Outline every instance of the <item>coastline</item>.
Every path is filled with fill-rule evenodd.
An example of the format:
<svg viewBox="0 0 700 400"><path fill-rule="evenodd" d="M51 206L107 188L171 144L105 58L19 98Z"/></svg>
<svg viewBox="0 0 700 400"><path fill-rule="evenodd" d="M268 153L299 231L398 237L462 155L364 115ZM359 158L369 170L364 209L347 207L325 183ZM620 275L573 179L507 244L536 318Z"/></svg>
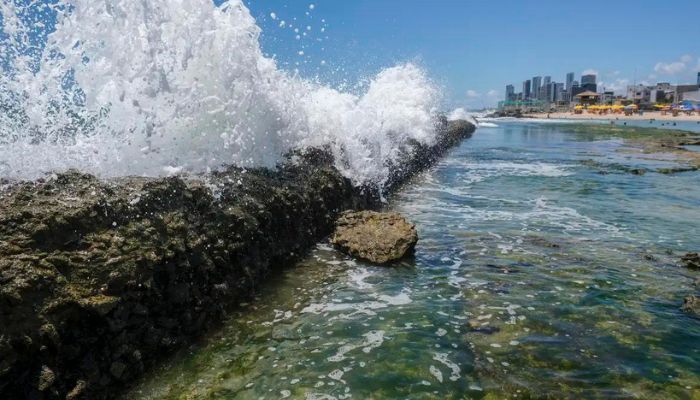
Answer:
<svg viewBox="0 0 700 400"><path fill-rule="evenodd" d="M667 122L696 122L700 124L700 115L694 114L690 116L683 114L675 117L668 113L664 115L658 111L645 112L643 115L635 114L628 116L621 114L590 114L586 113L582 114L576 114L569 112L537 113L529 113L521 115L524 118L550 119L573 120L584 121L588 120L593 121L646 121L653 120Z"/></svg>
<svg viewBox="0 0 700 400"><path fill-rule="evenodd" d="M126 177L107 181L72 170L50 179L9 184L0 194L0 298L0 397L57 399L112 398L119 395L134 380L164 357L195 340L224 318L228 309L251 297L270 274L304 255L310 248L332 232L337 214L348 209L374 209L384 205L375 189L356 187L333 166L332 156L322 150L312 149L291 155L298 161L285 163L274 170L230 168L204 176L157 178ZM430 146L413 143L406 147L382 194L388 195L473 133L476 127L468 122L439 120L437 140Z"/></svg>

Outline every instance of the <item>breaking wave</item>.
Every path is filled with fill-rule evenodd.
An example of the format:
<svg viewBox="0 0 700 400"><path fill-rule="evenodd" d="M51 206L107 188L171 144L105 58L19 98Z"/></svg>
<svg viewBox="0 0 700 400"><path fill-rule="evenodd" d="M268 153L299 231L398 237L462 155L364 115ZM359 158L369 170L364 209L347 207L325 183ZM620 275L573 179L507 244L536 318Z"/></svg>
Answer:
<svg viewBox="0 0 700 400"><path fill-rule="evenodd" d="M335 155L338 168L356 183L383 183L388 177L387 163L396 157L402 145L413 139L426 144L434 140L434 115L441 94L421 68L408 62L383 70L373 77L363 93L342 92L278 68L275 60L264 56L259 41L261 30L241 0L230 0L218 6L206 0L125 0L105 1L83 0L47 0L32 2L8 0L0 6L0 178L32 179L53 171L75 168L105 177L127 175L158 176L181 172L202 173L229 163L244 166L273 166L290 149L311 146L329 146Z"/></svg>

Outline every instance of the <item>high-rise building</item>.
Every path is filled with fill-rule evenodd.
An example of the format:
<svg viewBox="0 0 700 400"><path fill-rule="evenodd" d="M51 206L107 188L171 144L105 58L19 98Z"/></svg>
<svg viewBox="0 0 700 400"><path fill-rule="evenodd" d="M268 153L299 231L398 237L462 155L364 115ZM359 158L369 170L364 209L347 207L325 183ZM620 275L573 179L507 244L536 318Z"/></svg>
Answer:
<svg viewBox="0 0 700 400"><path fill-rule="evenodd" d="M554 88L554 83L550 82L546 84L543 84L543 88L542 86L543 91L542 100L549 102L553 102Z"/></svg>
<svg viewBox="0 0 700 400"><path fill-rule="evenodd" d="M594 74L588 74L586 75L582 75L581 80L581 87L585 89L584 90L588 91L597 92L596 75Z"/></svg>
<svg viewBox="0 0 700 400"><path fill-rule="evenodd" d="M529 99L531 96L531 81L529 80L527 80L523 82L523 84L522 91L524 100L525 99Z"/></svg>
<svg viewBox="0 0 700 400"><path fill-rule="evenodd" d="M515 97L514 86L510 84L506 86L506 91L505 100L508 101L514 100Z"/></svg>
<svg viewBox="0 0 700 400"><path fill-rule="evenodd" d="M566 100L570 101L571 100L570 96L571 96L573 84L575 76L574 72L567 73L565 90L567 95L567 99L560 99L562 100Z"/></svg>
<svg viewBox="0 0 700 400"><path fill-rule="evenodd" d="M541 76L537 76L532 78L531 93L531 97L535 99L540 99L539 95L541 86L542 78Z"/></svg>
<svg viewBox="0 0 700 400"><path fill-rule="evenodd" d="M566 90L570 92L573 85L575 74L572 72L568 73L567 72L566 79L566 87L565 85Z"/></svg>
<svg viewBox="0 0 700 400"><path fill-rule="evenodd" d="M582 75L581 80L581 85L591 84L595 84L596 82L596 75L592 74L588 74L586 75Z"/></svg>
<svg viewBox="0 0 700 400"><path fill-rule="evenodd" d="M555 83L554 94L554 102L558 102L565 101L564 95L565 91L565 84L563 83Z"/></svg>
<svg viewBox="0 0 700 400"><path fill-rule="evenodd" d="M697 85L700 86L700 72L698 72L697 75Z"/></svg>
<svg viewBox="0 0 700 400"><path fill-rule="evenodd" d="M543 79L539 100L549 101L549 95L550 91L549 87L551 83L551 76L545 76Z"/></svg>

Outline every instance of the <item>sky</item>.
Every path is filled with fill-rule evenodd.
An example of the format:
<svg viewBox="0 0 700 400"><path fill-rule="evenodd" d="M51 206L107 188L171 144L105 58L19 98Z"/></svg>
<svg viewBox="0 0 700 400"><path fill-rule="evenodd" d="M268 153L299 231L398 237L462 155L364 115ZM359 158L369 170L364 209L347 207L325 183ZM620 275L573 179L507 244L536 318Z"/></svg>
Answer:
<svg viewBox="0 0 700 400"><path fill-rule="evenodd" d="M499 1L435 0L317 0L313 1L283 0L244 0L263 30L262 45L266 54L275 57L283 68L299 71L301 75L337 85L365 80L383 68L404 62L414 62L423 66L434 81L444 88L446 106L477 108L492 106L504 96L506 84L512 83L519 92L524 80L536 76L550 75L554 81L564 82L566 72L575 72L577 81L583 72L596 72L600 87L622 93L628 84L665 82L676 83L695 83L700 67L700 1L678 0L671 3L660 1L598 1L574 2L555 0Z"/></svg>

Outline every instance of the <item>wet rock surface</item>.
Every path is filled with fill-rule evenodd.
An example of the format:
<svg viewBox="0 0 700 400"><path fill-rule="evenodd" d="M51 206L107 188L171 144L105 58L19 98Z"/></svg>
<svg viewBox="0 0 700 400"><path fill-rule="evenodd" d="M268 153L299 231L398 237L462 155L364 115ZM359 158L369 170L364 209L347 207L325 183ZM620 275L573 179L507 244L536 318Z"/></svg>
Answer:
<svg viewBox="0 0 700 400"><path fill-rule="evenodd" d="M363 211L357 212L349 211L343 213L336 222L336 229L331 239L332 243L342 251L356 257L378 264L383 264L400 259L413 251L418 239L415 225L409 222L399 214L390 212L383 213L371 211Z"/></svg>
<svg viewBox="0 0 700 400"><path fill-rule="evenodd" d="M343 210L379 208L379 193L368 188L357 188L333 166L333 158L325 151L314 149L290 155L289 161L273 170L231 168L204 176L157 178L130 177L105 181L73 170L33 182L4 182L0 194L0 399L90 399L115 398L126 385L159 359L201 335L225 316L227 307L250 297L275 269L288 265L333 231L337 217ZM438 140L431 146L412 144L403 150L402 161L392 166L392 180L383 188L387 194L475 131L469 123L448 123L444 119L438 122Z"/></svg>
<svg viewBox="0 0 700 400"><path fill-rule="evenodd" d="M683 306L681 306L681 310L687 313L693 314L700 317L700 298L694 295L690 295L684 298Z"/></svg>
<svg viewBox="0 0 700 400"><path fill-rule="evenodd" d="M700 254L696 253L688 253L682 257L681 260L682 265L686 267L686 268L700 270Z"/></svg>

